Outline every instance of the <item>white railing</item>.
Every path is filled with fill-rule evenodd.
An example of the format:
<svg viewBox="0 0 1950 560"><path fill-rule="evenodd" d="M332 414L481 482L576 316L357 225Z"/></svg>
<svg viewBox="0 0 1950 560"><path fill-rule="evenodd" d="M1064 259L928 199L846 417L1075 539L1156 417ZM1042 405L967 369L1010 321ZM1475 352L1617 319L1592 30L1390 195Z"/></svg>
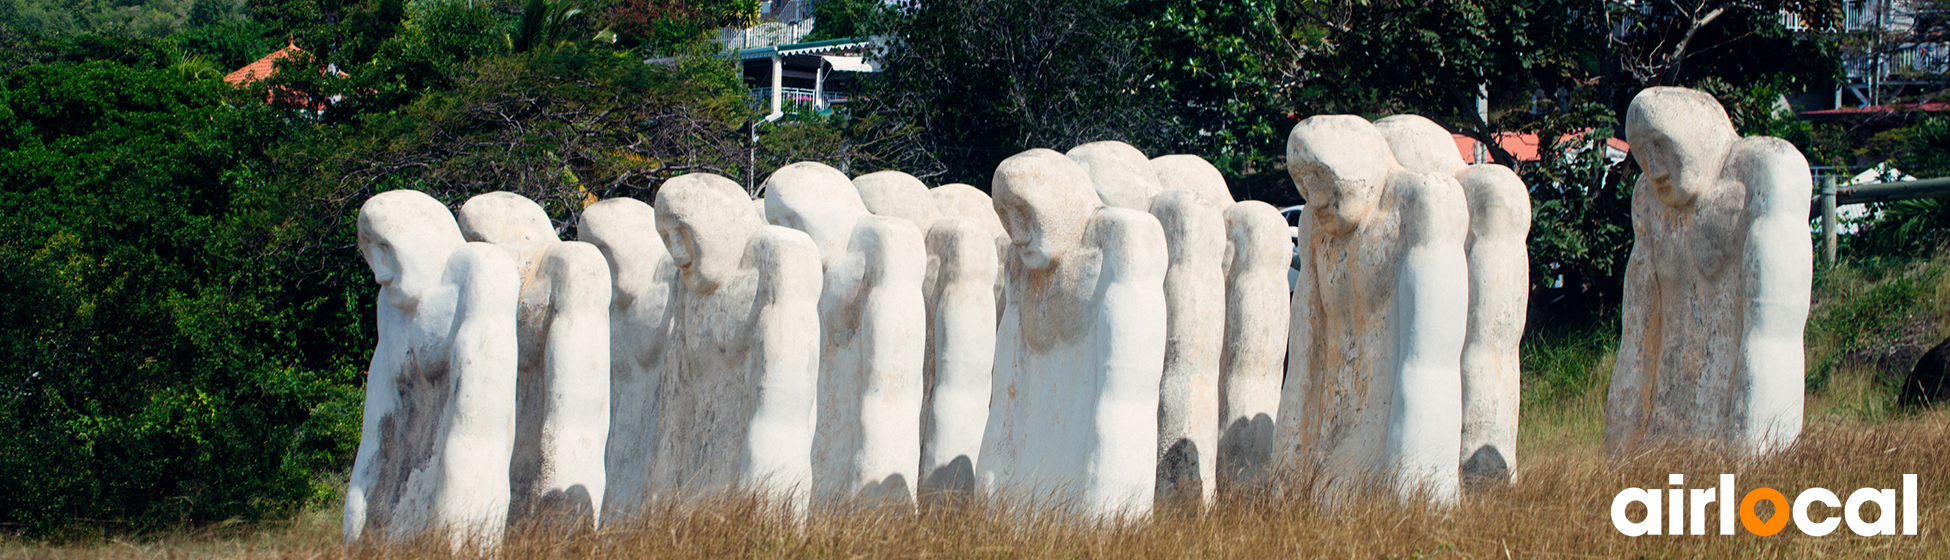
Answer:
<svg viewBox="0 0 1950 560"><path fill-rule="evenodd" d="M783 101L807 104L812 104L815 98L815 90L807 88L784 87L780 89ZM825 91L819 93L827 105L844 103L850 100L850 95L841 92ZM754 100L761 104L770 104L770 87L764 88L751 88L750 93Z"/></svg>
<svg viewBox="0 0 1950 560"><path fill-rule="evenodd" d="M1950 44L1938 43L1921 43L1903 46L1897 50L1888 51L1877 55L1859 55L1844 57L1843 64L1846 74L1852 80L1862 80L1872 77L1879 80L1893 76L1920 74L1939 74L1950 73Z"/></svg>

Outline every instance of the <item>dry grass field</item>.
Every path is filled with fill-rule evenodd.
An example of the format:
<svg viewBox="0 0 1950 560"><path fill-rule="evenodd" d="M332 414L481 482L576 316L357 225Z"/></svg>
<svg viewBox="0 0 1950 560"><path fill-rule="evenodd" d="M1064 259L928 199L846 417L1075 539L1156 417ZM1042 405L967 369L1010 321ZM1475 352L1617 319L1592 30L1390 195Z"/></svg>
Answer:
<svg viewBox="0 0 1950 560"><path fill-rule="evenodd" d="M1209 511L1170 507L1141 522L1107 523L1064 513L1058 508L973 503L899 511L816 512L799 524L751 497L732 496L690 507L654 506L632 519L613 520L594 533L531 525L514 530L498 558L1100 558L1116 560L1166 558L1950 558L1950 407L1913 413L1892 407L1893 372L1908 368L1883 358L1889 348L1933 344L1950 314L1950 268L1942 258L1926 263L1827 274L1817 281L1817 299L1808 334L1810 394L1807 430L1796 447L1764 459L1740 461L1696 449L1667 449L1611 461L1602 449L1603 399L1615 337L1602 326L1561 336L1545 334L1526 341L1524 423L1515 484L1470 493L1453 509L1405 507L1382 495L1346 500L1325 511L1304 476L1291 472L1265 490L1227 494ZM1843 527L1826 537L1808 537L1791 526L1774 536L1720 536L1713 516L1705 536L1623 536L1610 524L1610 501L1625 487L1668 489L1668 474L1684 474L1690 489L1714 486L1721 473L1737 474L1738 493L1769 486L1792 498L1808 487L1824 487L1844 497L1860 487L1900 489L1903 473L1919 475L1919 530L1916 536L1859 537ZM486 557L473 551L454 553L439 539L397 543L340 544L336 508L324 505L286 522L220 524L140 537L71 539L68 543L0 540L0 559L124 558L129 559L224 558L340 559ZM1841 514L1839 509L1815 507L1816 518Z"/></svg>
<svg viewBox="0 0 1950 560"><path fill-rule="evenodd" d="M1599 398L1574 398L1523 435L1519 481L1507 487L1470 493L1452 510L1404 507L1385 497L1354 499L1324 511L1304 478L1290 474L1272 489L1223 496L1219 505L1204 513L1171 507L1140 523L1105 523L1046 508L977 503L925 508L918 513L881 510L817 513L798 525L751 497L732 496L690 507L654 506L634 519L615 520L599 531L575 533L541 526L517 528L498 557L505 558L1103 558L1123 560L1146 558L1939 558L1950 556L1950 419L1950 410L1866 419L1852 412L1861 393L1814 398L1810 425L1796 448L1762 460L1738 463L1701 450L1668 449L1610 462L1605 458L1594 415ZM1737 474L1739 493L1762 486L1778 489L1791 498L1807 487L1825 487L1845 497L1857 487L1900 488L1902 473L1920 475L1918 536L1859 537L1843 528L1825 537L1807 537L1791 527L1772 537L1718 535L1711 517L1707 536L1622 536L1609 522L1611 497L1626 487L1665 488L1672 473L1683 474L1695 489L1714 485L1720 473ZM141 539L105 539L62 545L22 542L0 543L0 559L125 558L129 559L232 558L336 559L478 557L482 554L450 553L441 540L341 545L334 510L319 508L289 522L211 526ZM1823 393L1859 391L1838 385Z"/></svg>
<svg viewBox="0 0 1950 560"><path fill-rule="evenodd" d="M731 497L689 509L653 508L636 519L615 521L600 531L573 534L538 526L515 531L500 558L1110 558L1263 558L1286 557L1363 558L1942 558L1950 550L1950 434L1950 410L1871 424L1834 417L1814 422L1797 448L1765 460L1741 464L1690 450L1665 450L1610 464L1595 440L1528 441L1518 484L1469 494L1459 506L1446 510L1399 506L1389 499L1356 500L1323 512L1304 483L1283 483L1284 489L1229 496L1203 515L1181 509L1166 511L1143 523L1103 523L1042 508L1010 508L984 503L926 509L917 514L886 510L816 515L797 526L754 499ZM1611 498L1624 487L1665 488L1669 472L1710 487L1721 473L1737 473L1740 492L1765 485L1793 497L1806 487L1826 487L1844 496L1858 487L1899 488L1902 473L1920 475L1918 536L1858 537L1845 528L1825 537L1807 537L1791 527L1774 536L1621 536L1608 521ZM204 528L137 542L118 540L63 546L17 543L0 546L0 558L262 558L325 559L473 557L479 554L450 554L441 541L340 545L332 511L317 511L285 524Z"/></svg>

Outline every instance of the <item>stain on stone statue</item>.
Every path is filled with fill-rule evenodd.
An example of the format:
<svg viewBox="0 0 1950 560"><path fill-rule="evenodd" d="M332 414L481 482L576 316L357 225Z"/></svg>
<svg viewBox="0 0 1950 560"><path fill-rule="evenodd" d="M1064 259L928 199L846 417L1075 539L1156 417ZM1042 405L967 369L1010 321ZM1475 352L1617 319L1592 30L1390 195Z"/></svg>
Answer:
<svg viewBox="0 0 1950 560"><path fill-rule="evenodd" d="M1802 427L1804 384L1803 332L1810 303L1813 259L1808 226L1811 181L1804 156L1787 141L1769 137L1740 138L1721 105L1708 94L1683 88L1647 88L1635 97L1626 116L1627 139L1643 172L1633 193L1634 246L1627 265L1622 313L1623 330L1607 400L1605 433L1608 452L1617 457L1646 446L1682 441L1715 443L1736 452L1763 453L1784 449L1798 438Z"/></svg>
<svg viewBox="0 0 1950 560"><path fill-rule="evenodd" d="M449 209L422 192L401 190L377 194L363 205L358 218L358 246L381 288L376 305L378 341L368 373L361 440L348 486L343 521L344 538L405 538L427 531L446 531L456 547L472 543L493 548L503 536L510 495L509 467L515 440L517 366L516 317L521 277L507 252L485 243L466 243Z"/></svg>
<svg viewBox="0 0 1950 560"><path fill-rule="evenodd" d="M1328 115L1311 117L1296 125L1288 140L1288 171L1308 204L1298 223L1300 277L1294 288L1287 373L1277 420L1278 458L1314 473L1325 484L1329 501L1372 481L1390 481L1396 494L1406 500L1429 499L1436 503L1454 503L1459 485L1457 453L1463 423L1460 362L1467 328L1469 282L1465 245L1469 222L1467 202L1457 179L1447 174L1412 171L1398 163L1380 129L1358 116Z"/></svg>
<svg viewBox="0 0 1950 560"><path fill-rule="evenodd" d="M997 336L991 407L974 473L984 492L1015 499L1072 503L1092 514L1127 517L1149 513L1155 491L1158 394L1166 343L1164 281L1169 260L1162 226L1145 211L1105 206L1093 191L1091 175L1068 156L1038 148L1007 158L996 170L993 189L995 206L1013 241L1006 268L1009 300Z"/></svg>

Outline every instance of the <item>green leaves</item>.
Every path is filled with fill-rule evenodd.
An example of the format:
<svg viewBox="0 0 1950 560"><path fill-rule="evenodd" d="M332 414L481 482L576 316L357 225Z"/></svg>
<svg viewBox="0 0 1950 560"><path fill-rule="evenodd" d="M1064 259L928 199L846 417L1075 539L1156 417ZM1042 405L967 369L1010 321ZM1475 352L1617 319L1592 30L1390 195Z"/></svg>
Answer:
<svg viewBox="0 0 1950 560"><path fill-rule="evenodd" d="M529 0L523 10L514 34L508 40L510 52L524 53L539 46L552 46L566 39L569 22L582 13L581 9L572 7L568 0L553 2L542 0Z"/></svg>
<svg viewBox="0 0 1950 560"><path fill-rule="evenodd" d="M357 360L369 344L357 334L328 342L314 337L333 322L282 310L329 307L325 302L357 295L321 289L288 263L262 257L262 244L308 218L285 212L299 196L249 170L272 138L303 137L306 129L278 119L248 96L239 104L227 84L213 79L188 80L172 68L140 69L113 62L27 66L0 83L0 225L11 233L0 240L0 277L11 289L0 304L0 403L0 519L39 532L60 530L83 518L118 530L290 512L312 496L317 455L296 455L295 428L342 419L314 419L357 378L328 372ZM328 346L311 353L298 340Z"/></svg>
<svg viewBox="0 0 1950 560"><path fill-rule="evenodd" d="M865 90L850 111L918 130L918 156L883 157L915 164L904 170L938 183L961 182L983 185L997 163L1010 155L1036 146L1063 149L1088 141L1119 139L1153 152L1171 144L1181 130L1169 117L1174 100L1156 79L1161 60L1146 53L1127 4L1113 0L926 0L909 5L890 25L896 39L882 56L885 70L864 83Z"/></svg>

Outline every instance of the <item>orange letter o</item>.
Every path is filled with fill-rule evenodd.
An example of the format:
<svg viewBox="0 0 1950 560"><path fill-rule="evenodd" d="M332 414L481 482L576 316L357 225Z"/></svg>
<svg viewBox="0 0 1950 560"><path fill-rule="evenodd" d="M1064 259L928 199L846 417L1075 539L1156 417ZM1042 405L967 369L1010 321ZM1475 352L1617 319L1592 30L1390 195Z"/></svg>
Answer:
<svg viewBox="0 0 1950 560"><path fill-rule="evenodd" d="M1764 536L1772 536L1783 530L1789 521L1789 503L1784 495L1776 489L1762 487L1751 491L1744 496L1739 507L1739 515L1742 526L1755 535ZM1773 503L1774 511L1769 520L1764 523L1758 518L1754 506L1763 499Z"/></svg>

